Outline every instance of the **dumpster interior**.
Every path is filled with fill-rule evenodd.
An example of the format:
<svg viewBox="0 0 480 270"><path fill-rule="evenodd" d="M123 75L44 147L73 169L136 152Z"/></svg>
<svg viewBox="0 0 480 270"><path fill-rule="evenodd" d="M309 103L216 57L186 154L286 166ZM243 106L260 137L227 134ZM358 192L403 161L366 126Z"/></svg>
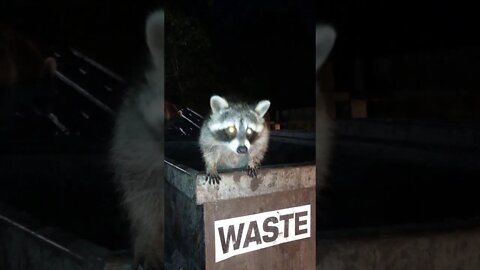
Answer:
<svg viewBox="0 0 480 270"><path fill-rule="evenodd" d="M299 143L293 138L290 139L290 142L278 141L273 135L269 144L269 148L261 165L263 167L270 167L286 165L307 164L314 164L315 150L313 139L310 146ZM166 158L201 172L205 170L204 164L198 144L196 140L190 141L172 141L166 142L165 149L165 154ZM306 142L302 138L301 143Z"/></svg>

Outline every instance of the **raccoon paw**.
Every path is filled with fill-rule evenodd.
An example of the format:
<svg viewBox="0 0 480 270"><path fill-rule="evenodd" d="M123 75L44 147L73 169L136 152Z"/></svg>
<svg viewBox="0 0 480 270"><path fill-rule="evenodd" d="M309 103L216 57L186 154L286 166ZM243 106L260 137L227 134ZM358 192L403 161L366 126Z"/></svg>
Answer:
<svg viewBox="0 0 480 270"><path fill-rule="evenodd" d="M221 179L220 175L217 174L213 174L207 173L206 178L206 182L208 182L210 184L219 184Z"/></svg>
<svg viewBox="0 0 480 270"><path fill-rule="evenodd" d="M248 176L253 177L251 178L256 178L257 176L258 171L258 167L257 166L251 167L252 166L247 166L247 172Z"/></svg>

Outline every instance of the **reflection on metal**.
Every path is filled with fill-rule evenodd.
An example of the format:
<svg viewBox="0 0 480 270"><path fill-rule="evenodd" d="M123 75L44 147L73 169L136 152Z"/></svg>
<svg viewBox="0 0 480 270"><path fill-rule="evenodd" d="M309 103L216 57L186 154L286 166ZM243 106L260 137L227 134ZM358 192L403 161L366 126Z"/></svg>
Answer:
<svg viewBox="0 0 480 270"><path fill-rule="evenodd" d="M58 78L76 90L81 94L87 98L98 106L103 110L111 115L115 115L114 111L108 106L91 94L88 91L77 84L58 71L56 71L55 74Z"/></svg>
<svg viewBox="0 0 480 270"><path fill-rule="evenodd" d="M191 120L187 117L185 115L181 114L182 119L183 118L193 125L198 128L200 128L200 126L196 124Z"/></svg>
<svg viewBox="0 0 480 270"><path fill-rule="evenodd" d="M194 111L189 108L184 108L178 111L180 116L167 121L165 131L166 141L172 140L177 140L181 138L183 141L186 137L195 138L198 136L200 128L203 122L203 117Z"/></svg>
<svg viewBox="0 0 480 270"><path fill-rule="evenodd" d="M66 126L61 123L56 115L52 113L49 113L48 115L48 119L64 133L67 134L69 134L69 130Z"/></svg>
<svg viewBox="0 0 480 270"><path fill-rule="evenodd" d="M86 259L82 256L73 252L67 248L62 246L47 238L37 233L6 217L2 215L0 215L0 220L2 220L15 227L33 236L50 245L54 246L54 247L59 249L78 260L84 260Z"/></svg>
<svg viewBox="0 0 480 270"><path fill-rule="evenodd" d="M201 116L197 113L189 108L185 108L185 109L180 110L181 117L185 119L190 123L196 127L199 128L203 121L203 117Z"/></svg>
<svg viewBox="0 0 480 270"><path fill-rule="evenodd" d="M90 119L90 116L86 113L82 111L81 113L84 118L89 119Z"/></svg>
<svg viewBox="0 0 480 270"><path fill-rule="evenodd" d="M315 187L315 166L311 165L297 166L289 164L288 166L281 166L274 168L264 168L259 170L257 179L253 179L246 174L245 170L237 170L232 172L221 174L222 180L218 186L209 185L204 182L205 174L199 174L196 178L196 198L197 204L203 204L207 202L215 202L223 200L229 200L239 198L253 197L271 193L284 192L300 189L312 188Z"/></svg>
<svg viewBox="0 0 480 270"><path fill-rule="evenodd" d="M171 162L166 160L163 161L166 163L166 164L171 166L176 169L181 171L182 172L187 173L185 174L191 175L188 171L184 169L179 166L178 166Z"/></svg>
<svg viewBox="0 0 480 270"><path fill-rule="evenodd" d="M191 109L190 108L186 108L185 110L190 113L201 119L203 119L203 118L202 116Z"/></svg>
<svg viewBox="0 0 480 270"><path fill-rule="evenodd" d="M111 77L122 83L126 83L125 82L120 76L116 74L112 71L103 66L92 59L86 56L78 51L74 49L71 49L71 52L75 55L81 58L85 61L94 66L98 69L100 70Z"/></svg>
<svg viewBox="0 0 480 270"><path fill-rule="evenodd" d="M188 135L187 134L181 127L177 129L184 135Z"/></svg>

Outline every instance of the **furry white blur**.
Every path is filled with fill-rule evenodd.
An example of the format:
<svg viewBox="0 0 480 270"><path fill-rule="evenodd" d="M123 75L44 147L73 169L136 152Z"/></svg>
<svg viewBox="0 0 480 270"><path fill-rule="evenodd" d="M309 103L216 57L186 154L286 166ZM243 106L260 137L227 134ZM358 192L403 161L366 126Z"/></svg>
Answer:
<svg viewBox="0 0 480 270"><path fill-rule="evenodd" d="M333 124L327 112L325 97L317 82L316 85L316 164L317 188L321 188L325 183L325 179L328 174L329 159L331 154L332 134ZM316 30L316 72L318 73L328 56L333 47L336 37L336 32L331 26L325 25L317 25Z"/></svg>
<svg viewBox="0 0 480 270"><path fill-rule="evenodd" d="M151 57L151 69L146 72L144 84L133 88L128 92L117 116L111 153L112 162L114 169L116 182L123 197L123 206L127 212L131 227L131 234L136 265L142 264L142 269L163 269L164 241L164 135L163 131L164 119L164 12L160 10L149 15L146 21L146 40Z"/></svg>

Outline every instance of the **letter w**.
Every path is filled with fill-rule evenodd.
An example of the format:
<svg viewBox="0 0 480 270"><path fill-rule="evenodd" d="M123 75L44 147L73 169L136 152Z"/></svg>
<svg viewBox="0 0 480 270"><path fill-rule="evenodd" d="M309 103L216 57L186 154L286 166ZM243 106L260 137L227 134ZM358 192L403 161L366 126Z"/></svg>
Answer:
<svg viewBox="0 0 480 270"><path fill-rule="evenodd" d="M238 231L238 235L235 234L235 232L234 225L230 225L228 229L227 238L228 239L225 239L224 228L219 226L218 230L220 238L223 251L224 254L228 252L229 250L230 244L230 240L234 243L233 246L234 250L235 250L239 249L241 238L243 233L244 223L240 223L239 229Z"/></svg>

